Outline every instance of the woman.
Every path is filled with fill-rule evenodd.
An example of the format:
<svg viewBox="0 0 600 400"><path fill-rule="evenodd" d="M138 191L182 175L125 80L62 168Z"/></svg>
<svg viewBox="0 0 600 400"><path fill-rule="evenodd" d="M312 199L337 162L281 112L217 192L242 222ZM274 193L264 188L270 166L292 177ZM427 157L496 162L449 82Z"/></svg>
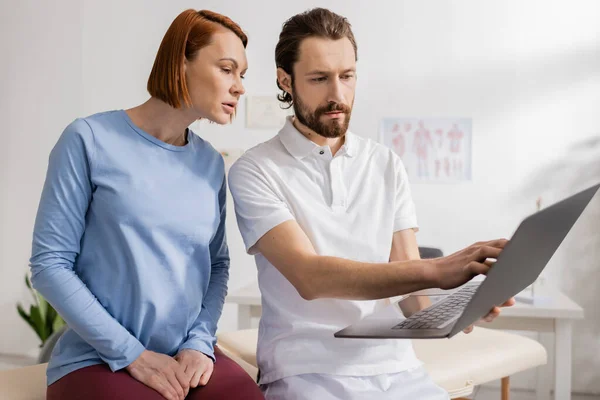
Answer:
<svg viewBox="0 0 600 400"><path fill-rule="evenodd" d="M242 80L247 64L245 53L247 38L238 25L222 15L207 11L186 10L174 20L161 43L148 83L151 98L145 103L132 109L107 112L76 120L67 127L51 152L47 176L35 224L31 265L33 286L59 311L70 327L55 347L48 369L48 399L191 399L239 398L240 392L246 400L263 398L257 386L244 371L215 347L215 334L227 289L229 259L225 233L225 185L223 160L215 149L186 128L200 117L221 124L229 122L244 91Z"/></svg>

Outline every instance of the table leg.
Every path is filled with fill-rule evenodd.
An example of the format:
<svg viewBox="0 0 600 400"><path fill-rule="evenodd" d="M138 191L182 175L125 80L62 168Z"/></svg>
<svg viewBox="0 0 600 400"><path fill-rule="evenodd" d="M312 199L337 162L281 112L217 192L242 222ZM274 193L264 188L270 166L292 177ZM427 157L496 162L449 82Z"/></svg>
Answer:
<svg viewBox="0 0 600 400"><path fill-rule="evenodd" d="M561 320L556 320L555 335L555 379L554 398L562 400L571 400L572 365L572 322L569 320Z"/></svg>
<svg viewBox="0 0 600 400"><path fill-rule="evenodd" d="M537 368L536 375L536 400L550 400L551 398L552 379L554 370L552 362L552 358L554 351L554 334L549 332L540 332L538 335L538 341L543 345L546 350L548 358L547 364Z"/></svg>

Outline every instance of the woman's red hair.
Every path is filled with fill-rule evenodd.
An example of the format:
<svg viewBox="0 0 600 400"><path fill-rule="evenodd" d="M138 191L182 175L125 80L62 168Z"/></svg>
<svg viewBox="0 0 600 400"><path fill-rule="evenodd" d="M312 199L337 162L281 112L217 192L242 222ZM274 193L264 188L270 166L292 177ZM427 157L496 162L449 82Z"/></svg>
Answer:
<svg viewBox="0 0 600 400"><path fill-rule="evenodd" d="M182 108L182 100L185 106L190 106L191 102L184 71L184 62L193 60L199 50L209 44L213 33L221 27L229 29L239 37L245 49L248 39L239 26L229 18L220 14L206 10L197 11L190 8L178 15L168 29L161 43L148 80L147 89L151 96L155 97L176 108Z"/></svg>

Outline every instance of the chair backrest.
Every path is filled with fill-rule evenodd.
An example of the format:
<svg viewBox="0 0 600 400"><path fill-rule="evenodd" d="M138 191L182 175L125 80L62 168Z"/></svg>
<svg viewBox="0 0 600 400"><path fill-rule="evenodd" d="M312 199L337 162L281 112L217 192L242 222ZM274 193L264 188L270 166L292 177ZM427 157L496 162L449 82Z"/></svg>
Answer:
<svg viewBox="0 0 600 400"><path fill-rule="evenodd" d="M437 248L429 247L419 247L419 251L421 259L426 259L442 257L443 253L441 249Z"/></svg>

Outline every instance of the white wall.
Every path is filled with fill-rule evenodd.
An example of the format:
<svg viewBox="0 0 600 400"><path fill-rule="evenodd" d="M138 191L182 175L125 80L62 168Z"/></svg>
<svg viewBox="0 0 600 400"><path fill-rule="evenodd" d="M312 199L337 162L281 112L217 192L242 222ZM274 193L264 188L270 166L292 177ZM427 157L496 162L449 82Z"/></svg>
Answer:
<svg viewBox="0 0 600 400"><path fill-rule="evenodd" d="M360 1L261 1L170 1L114 0L77 2L73 0L49 7L29 1L2 6L2 17L11 21L0 41L11 56L0 67L10 69L2 75L0 118L4 125L0 133L4 145L0 150L1 174L0 309L11 328L0 330L0 352L22 352L36 345L28 329L15 315L14 302L25 297L21 280L28 257L31 229L49 149L70 119L108 109L132 107L146 99L145 85L159 42L172 19L183 9L202 7L227 14L242 26L249 36L248 57L250 67L245 82L248 95L275 95L274 49L283 20L312 6L325 6L348 17L353 26L359 48L359 83L351 128L360 135L376 139L378 122L383 116L457 116L473 118L473 182L455 185L412 185L421 227L419 243L440 246L447 254L478 240L511 235L518 222L535 208L536 193L523 188L537 168L560 154L568 143L600 133L600 4L596 1L493 1L467 0L460 2L424 1L386 1L370 8ZM243 105L238 118L231 127L205 126L198 133L218 147L249 147L272 136L277 132L244 130ZM255 279L254 261L245 254L230 206L229 238L232 260L231 289ZM575 375L574 390L600 392L599 376ZM226 306L220 329L235 329L235 308ZM549 268L557 285L567 269L558 257ZM597 358L575 366L582 371L598 365ZM600 324L597 313L592 323Z"/></svg>
<svg viewBox="0 0 600 400"><path fill-rule="evenodd" d="M59 2L44 2L32 0L0 2L0 126L0 167L0 316L0 353L22 353L37 347L37 338L17 314L15 305L18 300L27 304L32 299L23 283L30 255L32 229L44 179L49 151L66 125L83 112L82 101L82 7L77 0L67 0Z"/></svg>

